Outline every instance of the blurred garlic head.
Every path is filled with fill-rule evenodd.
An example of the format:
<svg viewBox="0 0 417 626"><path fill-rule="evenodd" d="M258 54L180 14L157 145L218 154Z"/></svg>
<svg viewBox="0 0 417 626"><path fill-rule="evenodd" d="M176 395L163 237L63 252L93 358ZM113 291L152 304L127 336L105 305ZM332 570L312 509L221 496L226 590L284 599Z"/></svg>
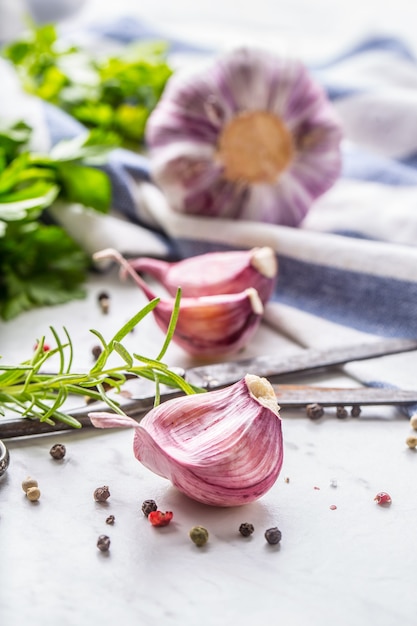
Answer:
<svg viewBox="0 0 417 626"><path fill-rule="evenodd" d="M332 186L340 174L341 164L340 142L342 137L341 128L333 108L321 86L316 84L303 64L297 60L280 58L261 50L239 49L220 58L209 68L193 76L176 74L171 78L160 101L148 120L146 136L154 180L161 187L174 210L189 214L250 220L293 226L299 225L313 201Z"/></svg>
<svg viewBox="0 0 417 626"><path fill-rule="evenodd" d="M215 252L198 255L176 262L167 262L159 259L143 257L129 261L135 271L149 274L163 285L170 295L174 296L180 286L184 297L197 297L241 292L248 288L255 288L264 306L272 294L276 282L278 267L276 256L272 248L266 246L246 250Z"/></svg>
<svg viewBox="0 0 417 626"><path fill-rule="evenodd" d="M143 465L157 474L171 481L178 490L197 501L216 506L232 506L245 504L260 498L273 486L280 472L283 460L283 446L281 422L277 400L271 385L266 379L248 374L244 379L224 389L169 400L151 410L139 424L131 418L107 413L91 413L89 416L94 426L103 428L125 426L135 427L134 454Z"/></svg>
<svg viewBox="0 0 417 626"><path fill-rule="evenodd" d="M198 297L181 297L179 313L172 340L190 354L202 357L216 356L236 352L247 344L256 331L263 317L264 307L256 289L251 287L236 293L212 295ZM114 249L108 249L96 253L92 256L95 260L112 259L118 263L126 274L130 275L149 301L158 296L145 281L135 271L124 257ZM175 304L175 298L160 298L159 302L153 311L155 321L164 333L168 331Z"/></svg>

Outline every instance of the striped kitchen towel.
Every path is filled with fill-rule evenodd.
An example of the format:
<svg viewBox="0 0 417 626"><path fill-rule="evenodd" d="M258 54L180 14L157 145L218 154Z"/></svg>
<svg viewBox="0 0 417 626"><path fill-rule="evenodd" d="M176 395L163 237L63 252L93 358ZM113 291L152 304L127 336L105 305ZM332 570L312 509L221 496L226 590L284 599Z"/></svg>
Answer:
<svg viewBox="0 0 417 626"><path fill-rule="evenodd" d="M309 67L316 80L323 85L341 120L344 133L342 148L343 165L341 177L329 191L316 201L299 228L238 220L188 216L172 211L166 198L153 182L147 157L120 148L113 151L106 167L113 184L113 210L110 216L81 214L69 206L59 212L61 224L90 252L113 246L129 257L142 256L180 258L209 251L268 245L275 250L279 264L279 277L275 293L266 310L266 321L304 347L323 347L377 336L417 338L417 64L406 43L395 38L373 37L325 63ZM42 147L82 131L82 127L59 110L20 94L14 77L1 64L0 72L6 72L13 88L0 104L0 116L9 107L17 117L26 109L38 130L38 143ZM416 371L417 359L414 353L402 356L399 367L393 373L392 357L379 360L376 369L360 363L345 370L366 384L412 385L410 372ZM138 38L162 38L158 32L144 28L138 21L130 20L92 28L89 35L101 40L123 43ZM213 51L195 48L172 38L172 54L181 53L183 63L212 55Z"/></svg>

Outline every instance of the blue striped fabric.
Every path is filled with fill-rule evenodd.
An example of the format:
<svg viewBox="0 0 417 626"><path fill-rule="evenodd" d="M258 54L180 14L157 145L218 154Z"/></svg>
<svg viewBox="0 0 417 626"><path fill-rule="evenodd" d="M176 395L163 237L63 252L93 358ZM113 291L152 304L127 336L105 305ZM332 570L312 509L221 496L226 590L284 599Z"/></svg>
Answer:
<svg viewBox="0 0 417 626"><path fill-rule="evenodd" d="M147 232L146 255L152 255L152 240L158 256L183 257L208 251L268 245L275 249L279 263L279 278L267 321L276 325L277 331L284 332L282 320L292 312L301 314L301 324L293 324L292 335L302 345L315 347L332 344L332 332L336 327L344 342L360 337L417 337L417 64L406 43L393 37L374 37L360 43L327 62L311 66L311 72L326 90L340 117L345 133L342 176L333 188L317 201L299 228L213 219L201 219L172 213L159 190L152 186L147 158L121 149L113 153L107 168L113 182L113 206L130 220L132 232L137 229L136 246L128 245L111 223L113 245L127 256L143 255L142 236ZM91 32L96 37L112 38L124 43L137 38L154 39L168 37L130 18L109 26L95 25ZM79 132L79 125L60 112L45 105L44 120L52 143ZM173 51L189 55L194 61L196 55L210 55L212 51L197 48L172 38ZM357 371L358 378L367 384L396 384L382 373L376 381L371 372L362 369ZM77 237L77 224L72 223L73 235Z"/></svg>

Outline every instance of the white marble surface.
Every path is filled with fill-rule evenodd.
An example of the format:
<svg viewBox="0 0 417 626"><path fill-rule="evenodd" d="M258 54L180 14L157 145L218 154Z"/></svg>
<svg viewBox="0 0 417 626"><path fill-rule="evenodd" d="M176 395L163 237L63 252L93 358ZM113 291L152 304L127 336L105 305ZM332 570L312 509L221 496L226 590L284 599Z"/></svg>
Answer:
<svg viewBox="0 0 417 626"><path fill-rule="evenodd" d="M338 421L331 417L319 424L308 421L302 414L283 414L285 460L282 473L273 489L257 503L232 509L216 509L191 502L138 463L132 455L132 435L131 431L74 433L10 443L11 465L0 486L1 564L1 623L16 626L30 623L35 625L142 624L149 620L168 625L282 623L304 626L315 624L406 626L415 624L416 605L415 584L416 540L415 455L403 446L404 422ZM174 521L166 528L154 529L141 513L141 502L147 498L155 498L161 509L174 511ZM28 475L38 478L42 496L37 504L28 501L21 488L21 481ZM188 538L188 530L195 524L205 525L211 536L205 548L196 548ZM264 530L277 524L284 535L278 549L265 543ZM58 441L67 445L65 460L55 462L49 455L50 445ZM372 500L379 490L388 490L394 500L390 508L381 508ZM94 488L106 484L112 494L105 505L93 501ZM111 538L110 552L103 554L96 549L97 537L104 532ZM239 536L238 527L244 520L253 523L256 531L249 540ZM113 527L104 522L109 514L116 516Z"/></svg>
<svg viewBox="0 0 417 626"><path fill-rule="evenodd" d="M175 491L168 483L142 467L132 455L132 431L85 431L9 441L11 467L0 482L0 626L74 626L157 623L166 626L285 624L289 626L415 626L417 611L415 576L417 557L416 454L403 443L410 430L406 418L392 411L368 409L362 419L337 420L330 410L321 422L310 422L302 412L282 411L285 452L284 466L276 485L259 502L240 508L218 509L194 503ZM142 17L204 43L221 46L257 40L272 47L289 47L309 59L321 59L369 31L403 35L415 46L415 3L410 1L335 3L324 0L316 3L261 0L255 4L227 0L223 3L155 0L144 9L134 0L119 1L117 5L88 0L83 9L85 17L114 15L128 7ZM7 363L27 359L37 338L45 334L50 339L49 326L67 327L76 345L74 368L91 366L91 348L96 342L89 329L98 328L108 339L145 301L131 284L120 285L114 276L93 276L87 300L32 312L0 327L1 354ZM274 351L293 352L294 343L263 325L242 357ZM149 317L129 339L129 347L149 356L157 355L163 337ZM155 498L161 509L174 511L174 521L167 528L153 529L140 511L143 499ZM27 474L37 478L42 493L39 503L30 503L20 487ZM197 523L208 527L210 542L199 550L188 538L189 528ZM165 359L172 365L190 366L193 362L172 344ZM266 528L278 525L283 536L279 549L267 545L263 535ZM99 312L95 298L102 288L111 292L111 309L106 317ZM64 442L68 451L63 461L54 461L48 453L52 443ZM94 488L107 484L112 494L105 505L93 501ZM105 533L112 539L110 551L105 555L96 548L97 535ZM312 383L350 384L346 376L312 377ZM375 504L374 495L381 490L391 493L392 505L386 509ZM248 540L240 536L237 529L243 520L254 523L255 533ZM409 358L406 375L410 380L417 364ZM104 522L110 513L117 519L112 527Z"/></svg>
<svg viewBox="0 0 417 626"><path fill-rule="evenodd" d="M297 626L367 626L371 623L387 626L414 625L417 606L415 587L417 501L415 496L416 454L403 443L410 429L405 418L386 409L368 409L361 419L337 420L330 408L321 422L310 422L302 411L282 411L285 452L284 468L274 487L260 501L243 507L220 509L194 503L135 461L132 450L133 434L130 430L73 432L7 441L11 457L10 469L0 482L0 623L9 626L89 625L140 624L152 620L165 625L285 623ZM92 341L87 329L96 327L107 337L144 302L134 285L119 283L115 275L91 277L88 300L29 314L0 327L1 341L6 357L27 358L35 339L48 330L48 325L66 324L76 343L75 366L88 366ZM263 326L248 350L240 356L275 350L292 352L296 349L289 340ZM152 528L141 512L142 501L153 497L161 509L174 511L172 525L159 529ZM129 337L129 347L147 353L159 336L151 317ZM37 479L42 493L39 503L30 503L21 488L21 481L29 475ZM209 544L199 549L187 538L190 527L203 524L210 532ZM265 543L264 530L277 524L284 536L278 549ZM105 284L111 298L110 314L101 315L95 299ZM314 383L348 384L346 376L336 374L310 378ZM48 451L55 442L65 443L68 451L63 461L54 461ZM105 505L93 500L94 489L107 484L112 494ZM388 509L374 503L375 493L388 490L394 502ZM192 365L174 345L167 358L170 364ZM244 520L253 523L256 531L249 540L239 536L238 527ZM103 554L96 547L97 537L104 533L112 539L109 553ZM104 522L110 513L116 517L113 527Z"/></svg>

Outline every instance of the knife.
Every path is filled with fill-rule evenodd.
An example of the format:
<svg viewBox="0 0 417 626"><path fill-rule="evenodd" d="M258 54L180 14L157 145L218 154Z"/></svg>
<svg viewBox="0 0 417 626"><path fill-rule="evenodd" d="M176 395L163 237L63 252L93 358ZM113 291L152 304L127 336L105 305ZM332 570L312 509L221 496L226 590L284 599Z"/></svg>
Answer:
<svg viewBox="0 0 417 626"><path fill-rule="evenodd" d="M208 390L220 389L234 383L249 373L268 378L271 383L277 382L283 375L302 373L336 366L351 362L417 350L417 340L399 339L386 339L324 350L306 349L295 355L285 356L269 355L234 361L194 367L183 372L184 379L192 384ZM294 385L278 385L274 387L278 402L281 408L299 408L315 403L325 406L362 405L403 405L417 403L417 392L397 389L363 387L353 388L336 388L310 387ZM125 386L132 396L128 399L118 396L122 410L130 416L139 420L154 406L154 384L144 379L134 379L127 382ZM61 422L52 425L27 418L2 417L0 421L0 439L40 434L74 429ZM77 418L85 428L91 425L88 414L95 411L110 411L105 403L98 402L93 404L77 407L67 411L72 416ZM161 393L161 402L183 395L181 391L167 389Z"/></svg>

